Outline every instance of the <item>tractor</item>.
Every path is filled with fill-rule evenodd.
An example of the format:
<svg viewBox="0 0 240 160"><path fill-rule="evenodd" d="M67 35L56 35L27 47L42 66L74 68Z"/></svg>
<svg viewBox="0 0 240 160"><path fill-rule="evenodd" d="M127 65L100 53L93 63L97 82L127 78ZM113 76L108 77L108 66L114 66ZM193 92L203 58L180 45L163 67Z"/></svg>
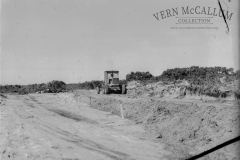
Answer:
<svg viewBox="0 0 240 160"><path fill-rule="evenodd" d="M105 94L115 93L126 94L126 85L120 85L119 82L119 71L105 71L104 74L104 81L102 85L98 87L97 88L97 93L100 94L100 93Z"/></svg>

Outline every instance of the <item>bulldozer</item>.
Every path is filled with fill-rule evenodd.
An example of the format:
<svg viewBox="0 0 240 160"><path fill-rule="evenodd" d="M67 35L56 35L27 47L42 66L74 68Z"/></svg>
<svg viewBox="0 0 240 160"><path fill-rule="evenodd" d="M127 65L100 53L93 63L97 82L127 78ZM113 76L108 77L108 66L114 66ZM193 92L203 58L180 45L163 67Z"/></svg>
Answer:
<svg viewBox="0 0 240 160"><path fill-rule="evenodd" d="M119 71L105 71L104 74L104 80L102 85L97 87L97 93L100 94L100 93L105 94L117 93L120 94L126 94L126 85L120 85L119 80Z"/></svg>

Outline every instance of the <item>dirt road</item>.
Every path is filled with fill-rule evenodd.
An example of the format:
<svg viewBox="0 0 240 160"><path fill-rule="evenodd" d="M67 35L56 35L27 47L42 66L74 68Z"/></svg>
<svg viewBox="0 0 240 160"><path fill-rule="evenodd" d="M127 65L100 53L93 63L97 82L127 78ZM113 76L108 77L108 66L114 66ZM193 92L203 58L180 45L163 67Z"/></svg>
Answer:
<svg viewBox="0 0 240 160"><path fill-rule="evenodd" d="M178 159L182 155L167 150L164 144L160 144L148 138L147 135L142 127L120 117L112 114L108 112L104 112L90 108L87 103L68 98L67 93L61 93L59 94L45 94L15 95L9 95L5 98L1 97L0 112L0 159L5 160L9 159L24 160L30 159L69 160L92 160L106 159L125 160L155 159L159 160L170 159Z"/></svg>

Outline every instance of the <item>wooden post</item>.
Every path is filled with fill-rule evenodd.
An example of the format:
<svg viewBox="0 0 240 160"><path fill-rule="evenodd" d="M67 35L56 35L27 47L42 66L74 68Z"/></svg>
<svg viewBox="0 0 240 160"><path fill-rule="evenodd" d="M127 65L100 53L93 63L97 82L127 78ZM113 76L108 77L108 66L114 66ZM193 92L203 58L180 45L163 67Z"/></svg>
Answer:
<svg viewBox="0 0 240 160"><path fill-rule="evenodd" d="M122 104L120 104L120 108L121 116L124 120L124 114L122 106Z"/></svg>

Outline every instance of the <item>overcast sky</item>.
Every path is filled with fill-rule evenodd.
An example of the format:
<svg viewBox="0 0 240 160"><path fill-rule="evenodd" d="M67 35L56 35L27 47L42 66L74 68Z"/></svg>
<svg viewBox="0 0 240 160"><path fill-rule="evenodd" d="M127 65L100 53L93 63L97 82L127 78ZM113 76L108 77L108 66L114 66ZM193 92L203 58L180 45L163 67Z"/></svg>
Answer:
<svg viewBox="0 0 240 160"><path fill-rule="evenodd" d="M217 0L152 0L148 1L144 0L105 0L1 0L1 27L0 84L22 84L45 83L54 80L61 80L67 83L71 83L82 82L92 80L103 80L103 74L105 70L120 70L120 79L124 79L126 75L132 71L148 71L155 76L159 75L168 68L197 66L202 66L206 67L215 66L233 67L235 70L238 69L238 47L237 43L238 33L238 1L221 0L223 9L233 13L231 20L227 20L230 30L229 34L226 33L226 25L222 17L214 17L210 20L213 24L194 25L201 26L218 27L218 30L214 29L172 29L169 27L178 27L176 16L158 20L152 15L164 10L178 7L180 13L182 7L188 6L193 7L199 6L206 7L219 8ZM193 24L185 24L181 26L193 26Z"/></svg>

